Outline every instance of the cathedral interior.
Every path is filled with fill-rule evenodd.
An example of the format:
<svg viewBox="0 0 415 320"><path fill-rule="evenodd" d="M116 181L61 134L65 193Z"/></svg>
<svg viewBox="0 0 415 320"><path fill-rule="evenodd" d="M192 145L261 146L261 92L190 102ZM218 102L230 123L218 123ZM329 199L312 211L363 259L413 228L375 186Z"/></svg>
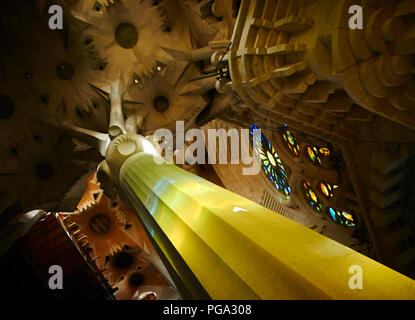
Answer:
<svg viewBox="0 0 415 320"><path fill-rule="evenodd" d="M0 2L0 204L0 268L9 299L28 295L45 300L87 300L278 299L415 299L415 0L37 0L17 0ZM151 153L166 155L155 133L160 129L170 130L177 139L179 122L186 132L196 127L206 136L213 131L250 132L251 153L260 157L260 173L253 175L242 174L246 163L207 152L205 164L188 160L192 140L172 144L175 164L153 164ZM351 5L359 5L363 10L363 29L349 27ZM353 291L349 284L351 265L363 269L363 287ZM63 9L63 28L50 29L51 8L55 4ZM63 290L51 290L51 266L62 267ZM225 138L224 144L231 150L231 137ZM209 151L212 140L204 144Z"/></svg>

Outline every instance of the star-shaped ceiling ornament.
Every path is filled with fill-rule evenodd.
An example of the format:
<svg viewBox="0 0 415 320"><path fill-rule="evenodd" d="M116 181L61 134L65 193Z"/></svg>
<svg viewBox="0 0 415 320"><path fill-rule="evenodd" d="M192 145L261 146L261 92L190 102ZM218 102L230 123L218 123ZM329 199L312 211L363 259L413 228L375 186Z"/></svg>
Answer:
<svg viewBox="0 0 415 320"><path fill-rule="evenodd" d="M131 0L105 2L92 0L85 0L78 3L71 11L74 16L90 25L85 34L99 41L107 54L109 63L106 72L107 79L111 82L117 79L120 70L131 80L136 73L140 78L150 75L154 69L172 59L160 46L167 43L175 44L179 43L190 48L191 46L189 26L187 20L178 18L181 14L178 6L166 6L164 1L143 0L139 1ZM178 2L175 0L171 0L168 2Z"/></svg>
<svg viewBox="0 0 415 320"><path fill-rule="evenodd" d="M114 201L102 194L100 200L93 205L78 211L68 217L68 223L75 223L78 227L81 235L85 235L94 255L98 257L96 261L97 266L102 269L104 267L106 256L110 256L119 251L125 246L133 247L137 246L132 239L124 232L125 226L125 219L121 218L122 214L114 203Z"/></svg>

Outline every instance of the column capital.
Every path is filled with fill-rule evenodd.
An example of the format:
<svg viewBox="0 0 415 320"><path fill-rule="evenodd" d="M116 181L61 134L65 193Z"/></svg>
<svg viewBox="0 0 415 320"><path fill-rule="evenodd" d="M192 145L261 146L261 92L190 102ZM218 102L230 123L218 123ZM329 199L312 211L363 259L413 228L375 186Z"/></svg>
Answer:
<svg viewBox="0 0 415 320"><path fill-rule="evenodd" d="M105 160L98 165L97 176L108 197L114 194L114 186L118 186L119 182L119 174L121 167L126 160L133 155L139 153L148 153L160 157L160 153L151 141L145 137L138 134L128 133L117 136L108 147Z"/></svg>

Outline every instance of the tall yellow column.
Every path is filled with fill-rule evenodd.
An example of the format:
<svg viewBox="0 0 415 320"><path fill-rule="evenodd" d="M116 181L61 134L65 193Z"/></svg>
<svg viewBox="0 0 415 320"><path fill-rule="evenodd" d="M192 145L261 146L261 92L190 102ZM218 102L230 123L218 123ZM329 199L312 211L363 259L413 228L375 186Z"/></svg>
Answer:
<svg viewBox="0 0 415 320"><path fill-rule="evenodd" d="M157 164L145 139L136 135L123 135L113 141L106 156L112 178L122 197L134 208L166 263L185 298L239 299L415 299L415 281L338 243L236 194L215 185L172 164ZM350 266L360 266L362 270L363 288L353 290L348 286L352 276L349 272Z"/></svg>

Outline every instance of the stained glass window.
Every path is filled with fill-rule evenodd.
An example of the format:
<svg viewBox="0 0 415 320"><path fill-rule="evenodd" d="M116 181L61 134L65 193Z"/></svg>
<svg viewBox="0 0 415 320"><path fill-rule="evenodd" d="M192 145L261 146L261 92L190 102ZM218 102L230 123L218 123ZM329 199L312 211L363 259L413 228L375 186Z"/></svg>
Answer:
<svg viewBox="0 0 415 320"><path fill-rule="evenodd" d="M272 184L282 193L286 196L288 196L291 194L291 190L289 186L287 174L283 164L274 148L264 134L258 135L259 134L254 134L254 130L260 130L255 124L253 124L250 129L251 136L257 147L255 150L260 156L262 166L264 171L267 175Z"/></svg>
<svg viewBox="0 0 415 320"><path fill-rule="evenodd" d="M306 153L308 157L313 163L317 165L321 165L322 161L321 162L321 157L326 157L330 156L331 153L329 148L325 147L312 146L310 145L306 147Z"/></svg>
<svg viewBox="0 0 415 320"><path fill-rule="evenodd" d="M322 193L328 198L330 198L334 196L334 190L339 187L338 186L323 182L320 182L320 188Z"/></svg>
<svg viewBox="0 0 415 320"><path fill-rule="evenodd" d="M304 180L303 185L306 199L309 203L316 211L321 212L322 210L322 205L315 192L312 188L310 182Z"/></svg>
<svg viewBox="0 0 415 320"><path fill-rule="evenodd" d="M308 157L313 163L317 165L321 165L321 160L318 149L316 146L308 146L307 145L306 150Z"/></svg>
<svg viewBox="0 0 415 320"><path fill-rule="evenodd" d="M319 148L319 152L322 156L326 157L330 156L331 152L330 154L330 149L326 147L321 147Z"/></svg>
<svg viewBox="0 0 415 320"><path fill-rule="evenodd" d="M295 156L299 156L300 152L300 150L299 146L296 141L296 139L292 132L289 130L287 125L285 125L281 127L281 135L285 143L289 149Z"/></svg>
<svg viewBox="0 0 415 320"><path fill-rule="evenodd" d="M356 225L353 217L352 214L348 213L348 212L332 208L328 208L328 212L331 218L336 222L342 225L349 227L353 227Z"/></svg>

